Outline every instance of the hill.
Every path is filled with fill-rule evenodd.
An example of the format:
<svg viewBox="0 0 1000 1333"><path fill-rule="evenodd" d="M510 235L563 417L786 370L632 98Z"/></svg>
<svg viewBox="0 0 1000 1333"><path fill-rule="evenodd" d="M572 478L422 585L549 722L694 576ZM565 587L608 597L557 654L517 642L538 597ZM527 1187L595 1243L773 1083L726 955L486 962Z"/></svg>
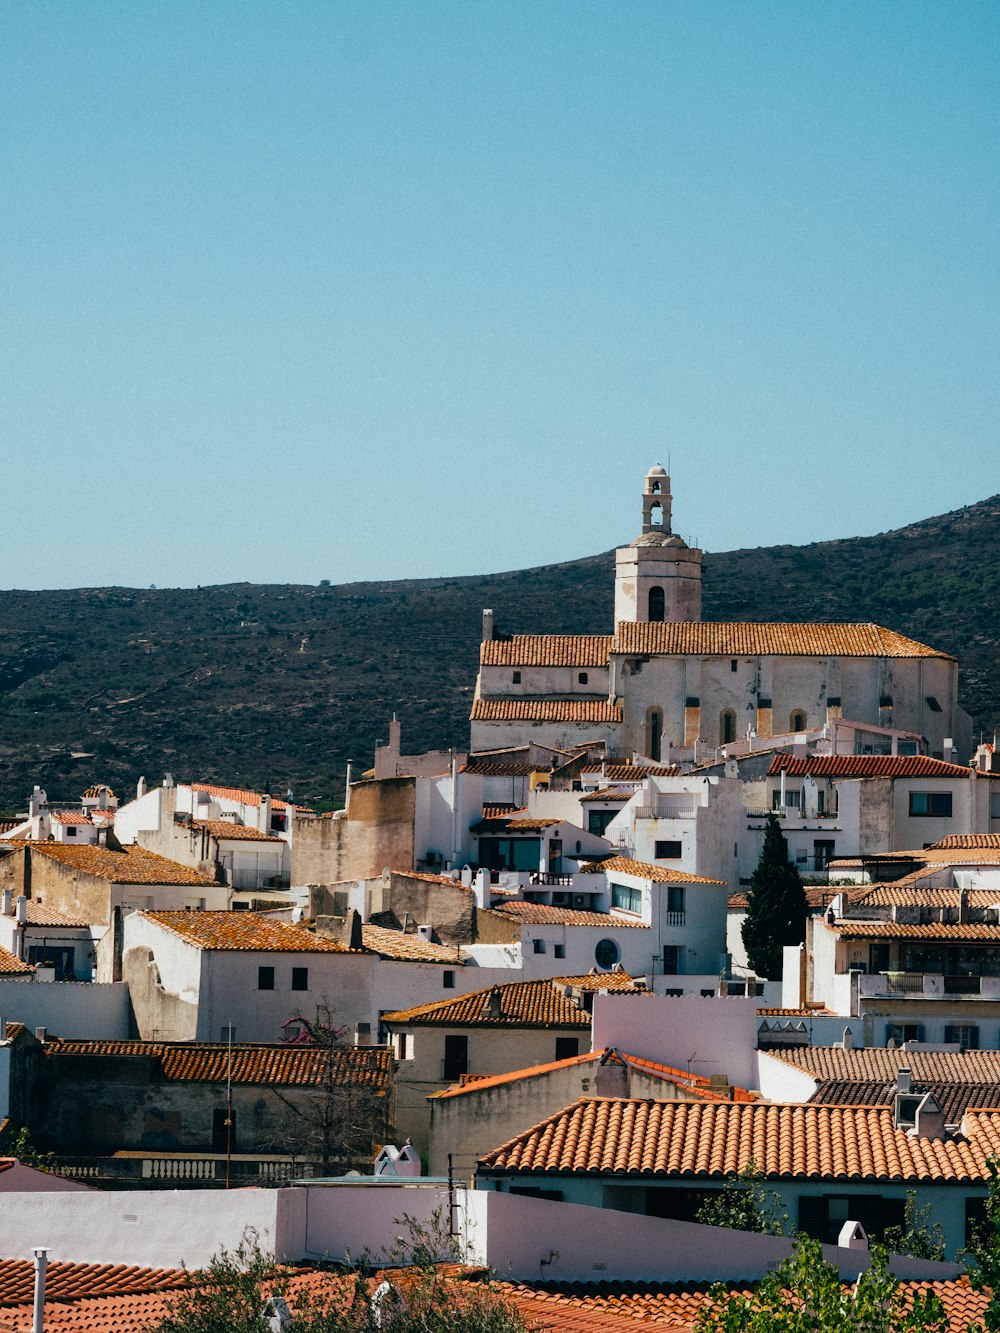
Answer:
<svg viewBox="0 0 1000 1333"><path fill-rule="evenodd" d="M180 590L112 588L0 593L0 809L22 809L33 783L44 785L52 800L73 801L91 781L108 781L125 796L141 773L156 782L167 769L184 778L294 791L297 800L326 805L342 793L346 761L367 765L394 709L403 721L404 751L468 743L467 716L476 673L483 606L493 606L501 631L598 632L611 629L613 552L576 561L492 576L342 585L338 587L229 585ZM973 716L976 735L1000 729L1000 495L968 507L877 536L706 555L704 569L704 619L787 620L874 620L958 656L961 703Z"/></svg>

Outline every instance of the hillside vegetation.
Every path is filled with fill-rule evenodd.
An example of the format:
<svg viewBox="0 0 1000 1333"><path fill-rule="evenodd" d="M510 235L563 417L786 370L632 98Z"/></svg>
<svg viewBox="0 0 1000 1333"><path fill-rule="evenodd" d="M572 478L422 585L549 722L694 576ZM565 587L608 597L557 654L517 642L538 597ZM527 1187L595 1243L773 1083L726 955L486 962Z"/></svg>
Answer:
<svg viewBox="0 0 1000 1333"><path fill-rule="evenodd" d="M142 773L153 783L169 770L180 778L293 791L297 800L327 807L342 794L347 760L366 767L394 709L403 721L403 750L467 745L468 713L477 669L482 607L493 607L502 632L609 632L612 618L613 552L587 559L499 575L320 587L229 585L180 590L115 588L0 593L0 809L22 809L33 783L44 785L52 800L74 801L92 781L108 781L124 796ZM705 557L704 618L755 620L874 620L955 655L961 663L960 698L979 734L1000 729L1000 495L966 508L875 537L710 554Z"/></svg>

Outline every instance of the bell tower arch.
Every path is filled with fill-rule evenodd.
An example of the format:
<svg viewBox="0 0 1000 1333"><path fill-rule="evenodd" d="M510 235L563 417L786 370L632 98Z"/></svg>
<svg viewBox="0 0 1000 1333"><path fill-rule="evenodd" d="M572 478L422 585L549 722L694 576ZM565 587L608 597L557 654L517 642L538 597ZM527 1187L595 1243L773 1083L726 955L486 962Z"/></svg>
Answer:
<svg viewBox="0 0 1000 1333"><path fill-rule="evenodd" d="M642 497L642 532L634 541L616 551L615 600L615 622L697 621L701 619L701 550L688 546L680 536L672 532L672 500L669 477L661 465L654 465L645 476Z"/></svg>

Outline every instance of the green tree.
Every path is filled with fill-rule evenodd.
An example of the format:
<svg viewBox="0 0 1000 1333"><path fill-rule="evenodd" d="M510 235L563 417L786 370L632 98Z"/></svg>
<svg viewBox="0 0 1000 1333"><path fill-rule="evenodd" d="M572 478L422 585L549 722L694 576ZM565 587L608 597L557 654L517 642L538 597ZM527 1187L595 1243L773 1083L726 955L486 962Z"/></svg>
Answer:
<svg viewBox="0 0 1000 1333"><path fill-rule="evenodd" d="M782 1211L782 1199L776 1192L767 1190L763 1183L763 1176L752 1159L743 1170L728 1177L721 1191L704 1202L696 1213L697 1221L706 1225L774 1235L783 1235L789 1218Z"/></svg>
<svg viewBox="0 0 1000 1333"><path fill-rule="evenodd" d="M791 1255L763 1279L751 1295L732 1294L723 1284L711 1289L712 1304L698 1315L694 1327L700 1333L837 1333L853 1329L871 1333L948 1333L948 1318L938 1297L932 1292L916 1292L911 1300L888 1269L886 1249L872 1246L869 1268L862 1272L854 1284L843 1284L837 1268L824 1259L819 1241L800 1236Z"/></svg>
<svg viewBox="0 0 1000 1333"><path fill-rule="evenodd" d="M742 928L742 936L750 966L757 975L773 980L780 979L782 972L782 948L787 945L798 945L805 939L806 917L806 898L797 869L789 863L787 843L774 812L769 812L760 859L751 879L747 915Z"/></svg>
<svg viewBox="0 0 1000 1333"><path fill-rule="evenodd" d="M946 1258L946 1244L943 1230L939 1222L931 1222L932 1208L929 1203L920 1209L917 1205L917 1198L915 1190L909 1190L906 1197L903 1225L886 1228L884 1235L884 1243L889 1252L922 1259L941 1261Z"/></svg>
<svg viewBox="0 0 1000 1333"><path fill-rule="evenodd" d="M966 1257L971 1284L975 1290L987 1292L989 1297L980 1323L969 1325L969 1333L998 1333L1000 1329L1000 1159L992 1155L987 1161L989 1179L984 1221L974 1232L972 1244L966 1253Z"/></svg>

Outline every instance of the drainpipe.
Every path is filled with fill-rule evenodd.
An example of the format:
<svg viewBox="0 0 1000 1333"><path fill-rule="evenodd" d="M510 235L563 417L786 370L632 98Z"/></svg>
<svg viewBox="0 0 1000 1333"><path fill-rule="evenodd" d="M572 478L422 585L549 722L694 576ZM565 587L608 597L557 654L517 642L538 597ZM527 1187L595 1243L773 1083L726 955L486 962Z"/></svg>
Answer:
<svg viewBox="0 0 1000 1333"><path fill-rule="evenodd" d="M35 1247L33 1251L34 1259L34 1293L32 1333L43 1333L44 1325L44 1313L46 1273L48 1263L47 1254L47 1249L43 1247Z"/></svg>

